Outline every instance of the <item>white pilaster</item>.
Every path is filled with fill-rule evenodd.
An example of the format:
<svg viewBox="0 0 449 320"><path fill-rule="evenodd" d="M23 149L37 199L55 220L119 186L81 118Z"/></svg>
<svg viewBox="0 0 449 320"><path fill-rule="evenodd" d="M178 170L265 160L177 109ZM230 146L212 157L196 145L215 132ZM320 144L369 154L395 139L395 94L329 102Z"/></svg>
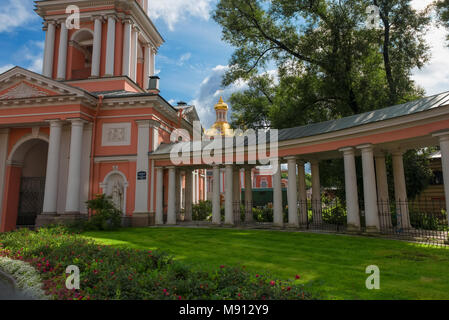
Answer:
<svg viewBox="0 0 449 320"><path fill-rule="evenodd" d="M43 210L43 214L57 214L57 198L58 190L59 168L60 147L61 143L62 122L58 120L50 121L50 132L48 153L47 164L46 177L44 197Z"/></svg>
<svg viewBox="0 0 449 320"><path fill-rule="evenodd" d="M151 49L150 44L146 44L144 50L145 48L144 57L144 64L143 85L143 89L146 90L148 89L149 85L150 67L150 63Z"/></svg>
<svg viewBox="0 0 449 320"><path fill-rule="evenodd" d="M345 185L346 196L347 214L347 225L348 231L360 231L360 216L358 195L357 176L356 172L355 155L355 151L353 147L349 147L340 150L344 156Z"/></svg>
<svg viewBox="0 0 449 320"><path fill-rule="evenodd" d="M156 72L156 50L155 48L151 48L150 53L150 76L154 76Z"/></svg>
<svg viewBox="0 0 449 320"><path fill-rule="evenodd" d="M288 164L288 186L287 190L288 202L288 222L289 226L294 227L299 227L298 210L297 185L297 173L296 164L297 160L295 156L287 158Z"/></svg>
<svg viewBox="0 0 449 320"><path fill-rule="evenodd" d="M282 195L281 172L281 166L279 160L274 161L273 167L274 173L272 178L273 180L273 222L274 226L281 227L283 226L283 206Z"/></svg>
<svg viewBox="0 0 449 320"><path fill-rule="evenodd" d="M252 183L252 169L251 167L247 167L246 166L244 176L245 174L245 222L249 223L254 221L253 220L253 211L252 213L253 205Z"/></svg>
<svg viewBox="0 0 449 320"><path fill-rule="evenodd" d="M313 160L311 163L312 186L312 201L313 223L316 224L322 224L322 212L321 193L320 176L319 165L319 161Z"/></svg>
<svg viewBox="0 0 449 320"><path fill-rule="evenodd" d="M302 227L303 226L307 225L308 221L308 216L307 193L307 188L306 183L305 168L304 163L303 161L299 161L297 162L298 168L298 193L300 213L299 218L299 223Z"/></svg>
<svg viewBox="0 0 449 320"><path fill-rule="evenodd" d="M376 175L378 198L378 204L380 212L380 221L381 227L392 228L392 223L390 210L390 206L388 186L386 163L385 155L383 153L375 154Z"/></svg>
<svg viewBox="0 0 449 320"><path fill-rule="evenodd" d="M168 225L172 225L176 224L176 171L175 167L169 167L168 170L169 174L168 191L168 198L167 219L167 223Z"/></svg>
<svg viewBox="0 0 449 320"><path fill-rule="evenodd" d="M60 23L60 30L59 49L58 60L57 75L57 79L60 80L65 80L66 78L67 58L68 36L68 30L66 26L65 20Z"/></svg>
<svg viewBox="0 0 449 320"><path fill-rule="evenodd" d="M164 199L163 198L163 168L159 167L156 170L157 179L156 182L156 212L155 221L156 225L163 225L163 203Z"/></svg>
<svg viewBox="0 0 449 320"><path fill-rule="evenodd" d="M135 209L134 213L148 213L148 183L149 161L148 156L150 140L150 120L139 120L136 121L138 129L138 141L137 152L136 175L136 181L135 204ZM137 174L140 172L145 172L146 176L145 180L139 180Z"/></svg>
<svg viewBox="0 0 449 320"><path fill-rule="evenodd" d="M233 213L233 165L226 165L225 178L225 224L232 225L234 224Z"/></svg>
<svg viewBox="0 0 449 320"><path fill-rule="evenodd" d="M131 46L132 30L132 26L130 21L128 20L129 21L125 21L124 28L124 32L123 53L123 60L122 71L122 75L126 76L131 77Z"/></svg>
<svg viewBox="0 0 449 320"><path fill-rule="evenodd" d="M54 22L50 21L52 22L48 22L46 34L43 67L43 75L47 77L52 77L53 69L53 61L55 45L55 26Z"/></svg>
<svg viewBox="0 0 449 320"><path fill-rule="evenodd" d="M131 65L130 76L133 81L136 81L137 77L137 72L138 42L138 38L139 30L136 26L132 28L131 39L131 59L130 57Z"/></svg>
<svg viewBox="0 0 449 320"><path fill-rule="evenodd" d="M185 175L185 216L184 221L192 221L192 216L193 188L193 176L192 171L191 169L187 169Z"/></svg>
<svg viewBox="0 0 449 320"><path fill-rule="evenodd" d="M220 198L220 169L218 166L214 166L216 167L213 167L213 191L212 208L213 206L212 213L212 223L215 224L220 224L221 222Z"/></svg>
<svg viewBox="0 0 449 320"><path fill-rule="evenodd" d="M83 134L84 121L80 119L75 119L77 120L72 120L71 127L70 157L69 162L69 167L68 180L67 191L66 204L65 213L80 213L80 201L79 203L80 195L81 173L82 142Z"/></svg>
<svg viewBox="0 0 449 320"><path fill-rule="evenodd" d="M240 179L240 170L238 167L234 167L233 176L233 207L234 219L237 215L240 219L241 213L240 208L241 200Z"/></svg>
<svg viewBox="0 0 449 320"><path fill-rule="evenodd" d="M378 213L377 196L375 170L373 148L371 144L356 147L361 150L362 154L363 177L364 191L364 197L366 229L367 232L378 232L380 226Z"/></svg>
<svg viewBox="0 0 449 320"><path fill-rule="evenodd" d="M392 153L393 173L394 179L395 197L397 214L398 226L401 229L407 229L411 228L409 215L408 200L406 188L405 174L404 170L403 157L403 151L396 151Z"/></svg>
<svg viewBox="0 0 449 320"><path fill-rule="evenodd" d="M106 65L105 76L112 76L114 75L115 53L115 30L116 18L113 16L109 16L108 19L107 36L106 57Z"/></svg>
<svg viewBox="0 0 449 320"><path fill-rule="evenodd" d="M102 24L102 18L100 17L95 17L94 20L94 33L93 48L92 59L91 76L94 77L99 77L100 75L101 52Z"/></svg>

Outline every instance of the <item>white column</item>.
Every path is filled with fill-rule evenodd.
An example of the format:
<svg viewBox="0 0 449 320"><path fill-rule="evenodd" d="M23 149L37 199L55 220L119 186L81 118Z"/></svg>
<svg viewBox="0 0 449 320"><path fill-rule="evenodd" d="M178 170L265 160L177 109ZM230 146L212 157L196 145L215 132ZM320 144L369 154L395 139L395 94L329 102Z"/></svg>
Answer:
<svg viewBox="0 0 449 320"><path fill-rule="evenodd" d="M156 170L157 179L156 180L156 212L155 221L156 225L163 225L163 200L164 202L163 195L163 168L158 167Z"/></svg>
<svg viewBox="0 0 449 320"><path fill-rule="evenodd" d="M128 20L129 21L125 21L124 28L124 32L123 53L123 60L122 71L122 75L126 76L131 77L131 44L132 26L130 21Z"/></svg>
<svg viewBox="0 0 449 320"><path fill-rule="evenodd" d="M0 177L5 177L6 169L6 164L8 153L8 151L9 129L0 129ZM0 230L2 230L2 223L3 203L4 191L5 185L5 181L3 181L0 185Z"/></svg>
<svg viewBox="0 0 449 320"><path fill-rule="evenodd" d="M95 17L94 20L94 33L93 48L92 59L91 76L94 77L99 77L100 75L101 52L102 24L102 18L100 17Z"/></svg>
<svg viewBox="0 0 449 320"><path fill-rule="evenodd" d="M131 37L131 59L130 57L131 65L130 76L133 81L136 81L137 77L137 59L138 53L137 55L138 49L138 38L139 30L136 26L132 28Z"/></svg>
<svg viewBox="0 0 449 320"><path fill-rule="evenodd" d="M221 222L220 198L220 169L218 166L214 166L213 169L213 189L212 208L213 206L212 213L212 223L215 224L220 224Z"/></svg>
<svg viewBox="0 0 449 320"><path fill-rule="evenodd" d="M116 22L115 17L109 15L108 20L107 36L106 57L106 65L105 76L112 76L114 75L115 53L115 26Z"/></svg>
<svg viewBox="0 0 449 320"><path fill-rule="evenodd" d="M176 170L175 181L175 209L176 221L181 220L177 218L180 216L181 207L181 174L180 170Z"/></svg>
<svg viewBox="0 0 449 320"><path fill-rule="evenodd" d="M68 213L80 213L80 200L81 168L82 144L84 121L80 119L76 120L72 120L71 129L70 155L69 164L69 169L67 187L66 205L65 212Z"/></svg>
<svg viewBox="0 0 449 320"><path fill-rule="evenodd" d="M226 165L225 178L225 224L232 225L234 224L233 213L233 165Z"/></svg>
<svg viewBox="0 0 449 320"><path fill-rule="evenodd" d="M392 228L392 221L391 217L389 196L386 163L385 154L375 154L376 176L378 197L378 201L380 220L380 228Z"/></svg>
<svg viewBox="0 0 449 320"><path fill-rule="evenodd" d="M313 160L311 163L312 186L312 201L313 223L316 224L322 224L322 214L321 191L320 178L319 165L319 161Z"/></svg>
<svg viewBox="0 0 449 320"><path fill-rule="evenodd" d="M55 43L55 26L54 22L48 22L48 24L46 34L43 67L43 75L47 77L52 77L53 69L53 62Z"/></svg>
<svg viewBox="0 0 449 320"><path fill-rule="evenodd" d="M395 197L397 214L398 228L403 229L407 229L411 228L409 216L408 201L404 169L403 158L403 151L394 151L392 155L393 173L394 179Z"/></svg>
<svg viewBox="0 0 449 320"><path fill-rule="evenodd" d="M65 19L60 25L60 30L59 49L58 60L57 75L57 79L60 80L65 80L66 78L67 58L68 36L68 30L66 26Z"/></svg>
<svg viewBox="0 0 449 320"><path fill-rule="evenodd" d="M449 132L445 132L443 133L435 134L434 136L439 138L442 165L443 177L445 196L447 215L448 213L448 222L449 220Z"/></svg>
<svg viewBox="0 0 449 320"><path fill-rule="evenodd" d="M283 226L283 206L282 195L281 172L281 166L279 160L273 162L273 167L274 173L272 178L273 180L273 222L274 226L281 227Z"/></svg>
<svg viewBox="0 0 449 320"><path fill-rule="evenodd" d="M247 167L246 166L244 176L245 174L245 222L249 223L254 221L253 220L253 211L252 213L253 205L252 183L252 169L251 167Z"/></svg>
<svg viewBox="0 0 449 320"><path fill-rule="evenodd" d="M62 123L61 121L56 120L54 121L50 121L50 131L47 164L46 177L44 197L43 210L43 214L57 214L57 200L58 188L59 166L60 147L61 143Z"/></svg>
<svg viewBox="0 0 449 320"><path fill-rule="evenodd" d="M234 167L233 176L233 208L234 218L235 220L238 215L239 219L241 215L240 209L241 201L240 178L240 170L238 167ZM240 222L240 219L237 221Z"/></svg>
<svg viewBox="0 0 449 320"><path fill-rule="evenodd" d="M144 59L144 66L143 85L143 89L146 90L148 89L149 85L150 68L150 64L151 48L149 43L148 42L145 46Z"/></svg>
<svg viewBox="0 0 449 320"><path fill-rule="evenodd" d="M297 185L296 163L297 161L296 156L287 158L288 164L288 186L287 190L288 202L288 222L289 226L294 227L299 227L298 210Z"/></svg>
<svg viewBox="0 0 449 320"><path fill-rule="evenodd" d="M308 222L308 216L307 193L306 179L304 163L303 161L299 161L297 162L298 168L298 195L300 206L299 205L300 210L299 221L300 226L306 226Z"/></svg>
<svg viewBox="0 0 449 320"><path fill-rule="evenodd" d="M353 147L349 147L340 150L344 156L345 185L346 196L347 214L347 227L348 231L360 231L360 216L358 195L357 176L356 172L355 155L355 151Z"/></svg>
<svg viewBox="0 0 449 320"><path fill-rule="evenodd" d="M195 198L196 204L199 204L199 198L200 200L199 194L200 188L199 184L200 178L199 179L200 175L199 170L196 170L196 174L195 179L196 180L195 185Z"/></svg>
<svg viewBox="0 0 449 320"><path fill-rule="evenodd" d="M192 193L193 189L193 179L192 170L188 168L185 174L185 216L184 221L191 221L192 219L192 203L193 197Z"/></svg>
<svg viewBox="0 0 449 320"><path fill-rule="evenodd" d="M156 72L156 50L155 48L151 48L150 53L150 76L154 76Z"/></svg>
<svg viewBox="0 0 449 320"><path fill-rule="evenodd" d="M149 161L148 154L149 150L150 134L150 120L139 120L136 121L138 129L137 152L136 174L136 183L135 202L135 206L134 213L148 213L148 183ZM139 180L139 177L137 175L140 172L145 172L146 176L145 180Z"/></svg>
<svg viewBox="0 0 449 320"><path fill-rule="evenodd" d="M176 171L175 167L169 167L168 170L169 174L168 191L168 198L167 219L167 224L172 225L176 224Z"/></svg>
<svg viewBox="0 0 449 320"><path fill-rule="evenodd" d="M364 195L366 230L368 232L378 232L380 227L378 212L376 183L374 159L373 148L371 144L356 147L361 150L362 154L363 177L364 191Z"/></svg>

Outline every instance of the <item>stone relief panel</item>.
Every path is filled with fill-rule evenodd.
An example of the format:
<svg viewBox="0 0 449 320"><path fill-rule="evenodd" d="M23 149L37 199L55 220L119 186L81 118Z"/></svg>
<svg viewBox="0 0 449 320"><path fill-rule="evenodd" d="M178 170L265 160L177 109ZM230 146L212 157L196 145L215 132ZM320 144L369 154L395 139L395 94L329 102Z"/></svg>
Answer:
<svg viewBox="0 0 449 320"><path fill-rule="evenodd" d="M107 123L103 124L102 133L102 146L127 146L131 144L131 123Z"/></svg>

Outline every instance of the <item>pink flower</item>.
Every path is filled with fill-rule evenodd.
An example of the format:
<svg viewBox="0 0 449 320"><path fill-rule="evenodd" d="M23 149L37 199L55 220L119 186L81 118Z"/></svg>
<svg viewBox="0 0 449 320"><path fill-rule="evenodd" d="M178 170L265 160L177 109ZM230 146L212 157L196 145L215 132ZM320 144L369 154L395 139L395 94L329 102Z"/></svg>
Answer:
<svg viewBox="0 0 449 320"><path fill-rule="evenodd" d="M256 278L260 277L258 276L260 275L256 274Z"/></svg>
<svg viewBox="0 0 449 320"><path fill-rule="evenodd" d="M275 281L271 281L270 284L272 286L276 285L275 284Z"/></svg>
<svg viewBox="0 0 449 320"><path fill-rule="evenodd" d="M296 279L300 279L300 276L298 275L295 276Z"/></svg>

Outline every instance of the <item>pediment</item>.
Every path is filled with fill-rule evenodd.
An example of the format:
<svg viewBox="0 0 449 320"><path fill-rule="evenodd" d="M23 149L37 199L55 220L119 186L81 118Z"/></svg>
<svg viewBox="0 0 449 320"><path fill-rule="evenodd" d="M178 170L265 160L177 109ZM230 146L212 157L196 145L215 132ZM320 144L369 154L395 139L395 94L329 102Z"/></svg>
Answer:
<svg viewBox="0 0 449 320"><path fill-rule="evenodd" d="M19 67L16 67L0 75L0 101L6 102L4 101L19 99L28 99L47 98L61 96L69 96L86 97L92 99L93 97L81 89L73 87L63 83Z"/></svg>
<svg viewBox="0 0 449 320"><path fill-rule="evenodd" d="M44 97L53 95L57 95L57 93L49 91L39 87L26 82L27 81L22 81L0 92L0 100L9 100L14 99L31 98Z"/></svg>

